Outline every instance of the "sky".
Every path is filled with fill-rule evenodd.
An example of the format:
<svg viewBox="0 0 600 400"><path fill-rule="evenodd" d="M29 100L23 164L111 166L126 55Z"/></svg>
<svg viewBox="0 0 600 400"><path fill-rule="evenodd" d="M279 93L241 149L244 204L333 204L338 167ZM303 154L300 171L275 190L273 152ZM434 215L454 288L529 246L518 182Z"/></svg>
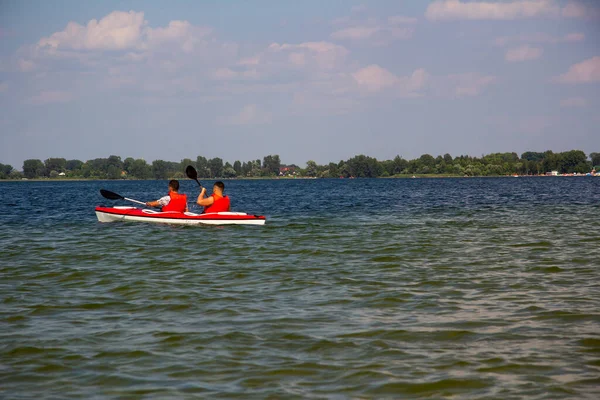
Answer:
<svg viewBox="0 0 600 400"><path fill-rule="evenodd" d="M553 151L582 150L587 154L600 151L600 2L592 0L528 0L512 1L424 0L182 1L158 1L0 0L0 162L22 170L23 160L56 157L83 160L116 156L171 161L201 157L247 161L278 153L283 163L304 166L309 159L323 165L362 154L383 160L400 156L410 160L425 154L480 155L498 152Z"/></svg>

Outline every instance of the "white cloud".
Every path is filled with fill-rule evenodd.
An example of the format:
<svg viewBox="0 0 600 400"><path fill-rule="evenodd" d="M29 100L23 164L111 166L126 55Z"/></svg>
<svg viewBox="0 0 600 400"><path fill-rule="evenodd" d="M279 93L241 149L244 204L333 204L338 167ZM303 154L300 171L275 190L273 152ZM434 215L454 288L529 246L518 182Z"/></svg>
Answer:
<svg viewBox="0 0 600 400"><path fill-rule="evenodd" d="M114 11L98 21L95 19L90 20L85 27L75 22L69 22L63 31L54 33L49 37L43 38L37 43L40 48L83 50L120 50L133 48L139 45L142 38L143 28L146 23L144 19L144 13L132 11L128 12Z"/></svg>
<svg viewBox="0 0 600 400"><path fill-rule="evenodd" d="M384 68L377 65L373 64L359 70L352 74L353 77L359 85L369 91L379 91L387 87L395 85L399 80L395 75Z"/></svg>
<svg viewBox="0 0 600 400"><path fill-rule="evenodd" d="M406 24L414 24L418 22L417 18L409 17L398 15L396 16L392 16L388 17L388 23L393 25Z"/></svg>
<svg viewBox="0 0 600 400"><path fill-rule="evenodd" d="M561 37L557 36L553 36L545 33L540 33L521 35L497 37L494 42L497 46L503 47L512 43L532 43L549 44L568 43L577 42L585 40L585 34L577 32L572 32Z"/></svg>
<svg viewBox="0 0 600 400"><path fill-rule="evenodd" d="M367 39L371 37L376 33L380 31L381 29L377 27L369 27L360 26L356 27L346 28L335 32L331 34L331 38L340 40L347 39L357 40L362 39Z"/></svg>
<svg viewBox="0 0 600 400"><path fill-rule="evenodd" d="M52 54L68 54L73 51L129 51L129 54L135 55L142 51L154 50L162 47L170 50L177 49L189 54L212 33L212 28L195 26L187 21L179 20L170 21L167 26L154 28L150 27L144 17L144 12L126 11L114 11L99 20L93 19L84 26L72 21L68 23L64 30L38 40L37 50L46 51Z"/></svg>
<svg viewBox="0 0 600 400"><path fill-rule="evenodd" d="M425 87L429 80L429 74L423 69L418 69L408 76L398 76L383 68L375 64L373 64L366 67L362 68L351 74L352 77L360 89L367 91L365 92L373 93L388 90L392 95L403 97L409 97L419 95L419 91Z"/></svg>
<svg viewBox="0 0 600 400"><path fill-rule="evenodd" d="M553 0L528 0L501 2L480 1L474 2L464 2L460 0L437 0L428 5L425 15L428 20L458 20L462 19L473 20L508 20L526 18L556 16L560 15L561 10L559 5Z"/></svg>
<svg viewBox="0 0 600 400"><path fill-rule="evenodd" d="M570 98L563 99L560 103L561 107L585 107L587 104L587 100L583 98L579 97L574 97Z"/></svg>
<svg viewBox="0 0 600 400"><path fill-rule="evenodd" d="M143 46L147 49L166 44L174 44L180 47L182 51L189 53L193 51L195 47L202 39L212 33L212 29L207 27L195 27L187 21L176 20L170 21L168 26L164 28L147 28L145 32L145 42Z"/></svg>
<svg viewBox="0 0 600 400"><path fill-rule="evenodd" d="M19 59L18 64L19 70L22 72L27 72L31 71L35 68L35 64L32 61L24 59Z"/></svg>
<svg viewBox="0 0 600 400"><path fill-rule="evenodd" d="M282 53L286 64L296 66L306 66L315 65L319 68L325 70L330 70L336 67L343 65L346 57L349 53L345 47L328 42L320 41L322 42L308 42L297 44L282 44L274 43L269 46L266 52L260 56L260 64L277 62L275 56Z"/></svg>
<svg viewBox="0 0 600 400"><path fill-rule="evenodd" d="M460 98L465 97L470 97L479 95L486 88L497 81L496 76L483 75L476 73L464 73L460 74L451 74L440 78L436 80L435 89L438 95L456 97Z"/></svg>
<svg viewBox="0 0 600 400"><path fill-rule="evenodd" d="M584 3L580 1L572 0L566 4L561 13L563 17L572 18L587 18L585 19L594 18L598 18L600 15L600 9Z"/></svg>
<svg viewBox="0 0 600 400"><path fill-rule="evenodd" d="M332 25L343 26L331 33L330 37L334 40L360 41L377 46L384 46L395 40L403 40L411 38L414 33L414 27L405 25L414 25L418 20L414 18L398 15L388 17L385 21L380 21L376 18L363 18L358 20L348 17L342 18L338 18L332 21Z"/></svg>
<svg viewBox="0 0 600 400"><path fill-rule="evenodd" d="M540 48L531 47L527 45L524 45L516 48L508 49L505 54L505 60L508 62L520 62L534 60L540 58L543 52L544 51Z"/></svg>
<svg viewBox="0 0 600 400"><path fill-rule="evenodd" d="M587 83L600 82L600 56L597 56L572 65L566 73L561 75L554 80L561 83Z"/></svg>
<svg viewBox="0 0 600 400"><path fill-rule="evenodd" d="M38 94L27 99L26 103L36 105L42 105L56 103L65 103L70 101L74 98L73 94L65 91L43 91Z"/></svg>
<svg viewBox="0 0 600 400"><path fill-rule="evenodd" d="M271 113L266 112L259 109L256 104L249 104L245 106L241 110L238 114L228 117L219 117L217 122L222 125L247 125L268 124L272 122L272 117Z"/></svg>

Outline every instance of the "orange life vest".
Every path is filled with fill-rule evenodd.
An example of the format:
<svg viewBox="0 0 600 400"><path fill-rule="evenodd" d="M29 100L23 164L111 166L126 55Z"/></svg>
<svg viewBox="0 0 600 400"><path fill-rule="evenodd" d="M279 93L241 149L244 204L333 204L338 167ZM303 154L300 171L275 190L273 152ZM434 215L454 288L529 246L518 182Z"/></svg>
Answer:
<svg viewBox="0 0 600 400"><path fill-rule="evenodd" d="M162 208L162 212L168 211L185 212L187 205L187 197L185 194L181 194L173 192L169 193L170 200L168 204Z"/></svg>
<svg viewBox="0 0 600 400"><path fill-rule="evenodd" d="M228 196L221 197L217 197L214 193L210 196L213 197L214 201L210 206L206 207L205 208L205 213L222 212L226 211L230 211L230 200Z"/></svg>

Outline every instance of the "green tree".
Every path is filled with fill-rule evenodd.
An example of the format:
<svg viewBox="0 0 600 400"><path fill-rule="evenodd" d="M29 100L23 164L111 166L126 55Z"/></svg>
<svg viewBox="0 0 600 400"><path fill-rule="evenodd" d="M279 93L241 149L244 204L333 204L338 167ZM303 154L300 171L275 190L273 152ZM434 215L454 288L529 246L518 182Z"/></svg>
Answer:
<svg viewBox="0 0 600 400"><path fill-rule="evenodd" d="M52 171L56 171L58 173L67 171L66 170L66 166L67 162L66 159L62 158L49 158L44 161L45 168L48 173Z"/></svg>
<svg viewBox="0 0 600 400"><path fill-rule="evenodd" d="M307 166L305 169L305 175L311 177L316 177L318 172L318 167L316 162L312 160L308 160L310 161L307 161Z"/></svg>
<svg viewBox="0 0 600 400"><path fill-rule="evenodd" d="M523 160L538 162L544 159L544 157L545 153L535 152L526 152L521 155L521 159L525 159Z"/></svg>
<svg viewBox="0 0 600 400"><path fill-rule="evenodd" d="M280 173L279 172L281 165L280 159L279 155L269 155L263 158L263 168L265 171L266 175L276 176Z"/></svg>
<svg viewBox="0 0 600 400"><path fill-rule="evenodd" d="M236 174L236 176L238 176L242 175L242 165L240 161L238 160L236 160L233 165L233 169L235 170Z"/></svg>
<svg viewBox="0 0 600 400"><path fill-rule="evenodd" d="M106 163L107 163L106 170L108 174L108 168L109 166L113 166L119 169L119 171L123 170L123 163L120 156L110 155L107 160Z"/></svg>
<svg viewBox="0 0 600 400"><path fill-rule="evenodd" d="M590 153L590 156L593 167L600 166L600 153L592 152L594 153Z"/></svg>
<svg viewBox="0 0 600 400"><path fill-rule="evenodd" d="M144 159L137 159L132 162L128 172L131 176L140 179L150 179L152 175L152 170L151 168Z"/></svg>
<svg viewBox="0 0 600 400"><path fill-rule="evenodd" d="M408 166L408 161L397 155L393 160L393 166L392 175L399 174L401 174Z"/></svg>
<svg viewBox="0 0 600 400"><path fill-rule="evenodd" d="M121 177L121 169L114 165L109 165L107 171L107 178L110 179L120 179Z"/></svg>
<svg viewBox="0 0 600 400"><path fill-rule="evenodd" d="M123 162L123 168L124 170L127 174L129 177L131 174L131 168L133 164L135 161L135 159L131 157L127 157Z"/></svg>
<svg viewBox="0 0 600 400"><path fill-rule="evenodd" d="M224 167L222 174L224 178L235 178L237 175L236 171L235 171L231 165Z"/></svg>
<svg viewBox="0 0 600 400"><path fill-rule="evenodd" d="M0 163L0 179L7 179L9 178L12 171L13 171L13 167L11 165L5 164L7 165L3 164Z"/></svg>
<svg viewBox="0 0 600 400"><path fill-rule="evenodd" d="M198 172L198 176L201 177L206 178L210 177L210 173L208 161L205 157L201 156L198 156L197 159L196 164L196 168Z"/></svg>
<svg viewBox="0 0 600 400"><path fill-rule="evenodd" d="M156 160L152 162L152 176L156 179L168 179L169 177L169 171L168 164L166 161L162 160Z"/></svg>
<svg viewBox="0 0 600 400"><path fill-rule="evenodd" d="M559 171L563 173L584 172L586 171L581 171L582 168L587 169L587 158L586 154L582 151L578 150L572 150L566 152L560 153ZM586 166L585 168L582 166Z"/></svg>
<svg viewBox="0 0 600 400"><path fill-rule="evenodd" d="M37 159L29 159L24 161L23 168L23 172L26 178L30 179L37 178L44 176L45 172L45 167L41 160Z"/></svg>
<svg viewBox="0 0 600 400"><path fill-rule="evenodd" d="M216 157L208 161L211 177L215 178L223 176L223 167L224 167L222 158Z"/></svg>
<svg viewBox="0 0 600 400"><path fill-rule="evenodd" d="M67 160L66 163L66 170L71 171L75 171L81 169L83 162L79 160L75 159L73 160Z"/></svg>

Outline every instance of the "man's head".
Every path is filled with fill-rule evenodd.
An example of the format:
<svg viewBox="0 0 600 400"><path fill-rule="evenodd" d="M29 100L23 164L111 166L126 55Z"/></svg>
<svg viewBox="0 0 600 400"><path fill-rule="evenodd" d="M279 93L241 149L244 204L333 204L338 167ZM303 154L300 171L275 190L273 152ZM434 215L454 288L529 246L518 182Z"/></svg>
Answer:
<svg viewBox="0 0 600 400"><path fill-rule="evenodd" d="M213 192L215 192L215 191L221 194L224 192L224 187L225 187L223 182L221 181L216 181L213 187Z"/></svg>
<svg viewBox="0 0 600 400"><path fill-rule="evenodd" d="M177 192L179 189L179 184L178 180L170 180L168 185L170 190Z"/></svg>

